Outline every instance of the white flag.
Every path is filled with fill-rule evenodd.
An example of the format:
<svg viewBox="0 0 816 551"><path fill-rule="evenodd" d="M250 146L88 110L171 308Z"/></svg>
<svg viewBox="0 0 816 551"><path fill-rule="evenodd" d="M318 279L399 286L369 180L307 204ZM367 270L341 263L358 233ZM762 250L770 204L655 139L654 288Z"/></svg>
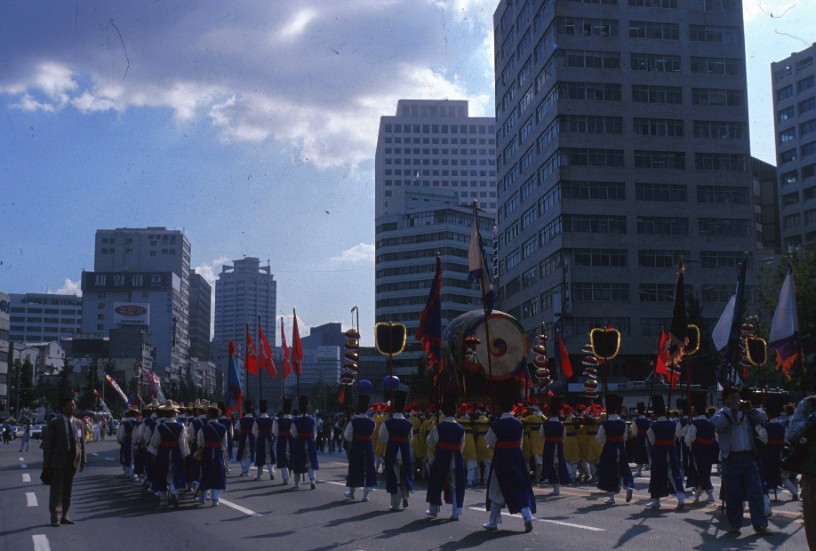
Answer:
<svg viewBox="0 0 816 551"><path fill-rule="evenodd" d="M717 351L721 350L727 345L731 330L735 304L735 295L732 295L725 307L712 333L712 340L715 345Z"/></svg>

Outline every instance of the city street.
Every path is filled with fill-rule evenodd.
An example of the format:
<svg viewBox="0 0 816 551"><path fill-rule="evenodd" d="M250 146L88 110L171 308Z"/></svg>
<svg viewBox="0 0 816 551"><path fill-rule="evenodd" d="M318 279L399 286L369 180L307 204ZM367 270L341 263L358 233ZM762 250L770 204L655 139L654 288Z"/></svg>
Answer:
<svg viewBox="0 0 816 551"><path fill-rule="evenodd" d="M320 454L319 484L313 492L306 483L298 490L281 486L279 478L274 481L237 477L239 469L235 462L219 507L194 505L188 493L178 509L157 506L158 500L144 493L140 485L122 478L115 441L89 442L87 469L76 477L71 515L76 525L51 527L48 509L48 487L40 483L41 453L35 440L27 454L17 453L19 444L0 445L0 549L12 551L84 551L91 549L125 551L149 549L183 550L198 549L238 550L242 549L343 550L532 549L542 550L639 549L761 550L766 549L806 550L800 503L788 502L789 494L781 491L768 527L776 533L766 537L755 536L746 515L746 525L738 538L727 534L727 523L715 504L688 505L684 511L674 511L674 498L665 499L661 511L644 510L648 478L638 478L634 500L626 505L622 494L616 506L602 505L603 496L588 486L566 487L560 497L547 497L548 488L536 488L538 510L533 533L524 534L522 519L505 514L499 532L485 532L484 489L467 490L465 501L466 510L459 521L448 520L449 506L434 520L425 519L424 484L418 484L408 509L397 513L388 512L388 495L383 488L373 493L369 502L350 502L343 497L345 466L341 455Z"/></svg>

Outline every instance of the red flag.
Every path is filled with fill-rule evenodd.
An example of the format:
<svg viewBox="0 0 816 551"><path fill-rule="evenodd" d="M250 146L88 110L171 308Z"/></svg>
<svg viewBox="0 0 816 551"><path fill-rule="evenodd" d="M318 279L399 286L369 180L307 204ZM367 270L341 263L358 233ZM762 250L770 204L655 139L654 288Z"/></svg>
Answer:
<svg viewBox="0 0 816 551"><path fill-rule="evenodd" d="M258 321L258 331L260 346L260 356L259 360L260 366L264 368L271 378L275 378L277 374L276 367L274 362L271 348L261 326L260 319Z"/></svg>
<svg viewBox="0 0 816 551"><path fill-rule="evenodd" d="M299 331L296 313L293 308L293 319L292 340L293 342L291 352L291 357L294 373L298 378L302 376L302 362L304 357L301 340L299 333Z"/></svg>
<svg viewBox="0 0 816 551"><path fill-rule="evenodd" d="M286 341L284 326L284 320L281 316L281 332L282 366L282 380L286 378L290 375L291 371L290 358L290 351Z"/></svg>
<svg viewBox="0 0 816 551"><path fill-rule="evenodd" d="M252 339L250 335L248 323L246 324L245 341L245 353L244 364L245 370L254 375L258 375L258 362L257 353Z"/></svg>
<svg viewBox="0 0 816 551"><path fill-rule="evenodd" d="M671 355L669 348L671 344L669 340L669 336L665 331L661 329L661 335L655 367L655 372L663 375L671 385L672 389L676 389L679 378L679 368L674 366L670 367L667 365L670 361Z"/></svg>
<svg viewBox="0 0 816 551"><path fill-rule="evenodd" d="M564 375L565 379L569 379L573 377L573 371L569 357L568 351L561 337L560 333L556 333L556 338L559 350L559 358L561 366L562 371Z"/></svg>

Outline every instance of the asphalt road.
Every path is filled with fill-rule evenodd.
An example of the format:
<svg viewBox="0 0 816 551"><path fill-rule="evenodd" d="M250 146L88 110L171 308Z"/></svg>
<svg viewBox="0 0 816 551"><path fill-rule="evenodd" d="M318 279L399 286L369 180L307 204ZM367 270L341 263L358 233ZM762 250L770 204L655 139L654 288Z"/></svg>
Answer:
<svg viewBox="0 0 816 551"><path fill-rule="evenodd" d="M68 551L107 550L117 551L217 549L221 551L259 549L310 550L402 550L515 549L558 550L642 549L659 550L692 549L706 550L763 549L807 550L800 503L790 502L788 492L781 492L769 524L775 535L755 536L746 513L746 526L739 537L727 534L728 525L715 504L688 505L684 511L674 511L674 498L666 498L662 510L646 510L648 478L638 478L634 501L610 506L602 504L605 496L586 485L563 488L560 497L548 497L549 489L535 488L538 504L533 533L524 534L522 519L505 514L498 532L487 532L480 527L486 520L483 488L466 491L465 512L458 522L449 520L450 509L445 507L437 520L425 519L424 483L418 483L408 509L395 513L388 512L389 496L383 489L373 493L368 503L343 498L345 466L342 455L321 455L318 488L312 492L307 484L298 490L281 486L279 480L238 478L239 467L234 463L220 507L194 505L190 496L185 496L179 508L159 507L157 499L144 493L139 485L122 478L116 443L109 441L88 443L88 466L75 480L72 512L75 526L50 527L48 508L48 487L40 484L41 452L33 440L30 453L18 454L19 442L0 446L0 551Z"/></svg>

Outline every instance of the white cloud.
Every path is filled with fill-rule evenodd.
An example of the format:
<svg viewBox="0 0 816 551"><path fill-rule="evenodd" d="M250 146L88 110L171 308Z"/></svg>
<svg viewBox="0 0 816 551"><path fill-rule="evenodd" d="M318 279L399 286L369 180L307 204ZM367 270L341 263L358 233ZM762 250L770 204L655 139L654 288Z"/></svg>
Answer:
<svg viewBox="0 0 816 551"><path fill-rule="evenodd" d="M53 292L57 294L72 295L82 296L81 285L79 281L74 281L69 278L65 278L63 286L59 289Z"/></svg>
<svg viewBox="0 0 816 551"><path fill-rule="evenodd" d="M373 244L360 243L343 251L339 256L331 258L331 261L349 263L365 263L374 264L375 246Z"/></svg>
<svg viewBox="0 0 816 551"><path fill-rule="evenodd" d="M280 30L280 37L285 40L296 38L298 35L302 34L308 24L316 17L317 13L314 9L306 8L296 13L292 19Z"/></svg>
<svg viewBox="0 0 816 551"><path fill-rule="evenodd" d="M221 256L213 260L203 262L193 267L196 272L200 275L214 288L217 277L220 272L221 266L228 263L231 259L226 256Z"/></svg>

